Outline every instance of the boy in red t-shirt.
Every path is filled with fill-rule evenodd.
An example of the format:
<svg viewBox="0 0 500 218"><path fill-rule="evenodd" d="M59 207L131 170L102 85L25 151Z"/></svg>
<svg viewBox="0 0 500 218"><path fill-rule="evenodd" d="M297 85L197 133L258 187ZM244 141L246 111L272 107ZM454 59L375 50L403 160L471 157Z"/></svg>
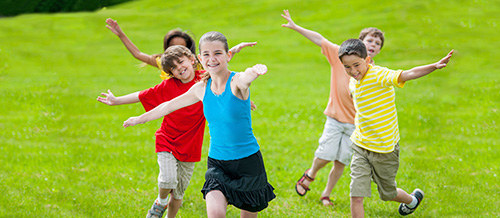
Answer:
<svg viewBox="0 0 500 218"><path fill-rule="evenodd" d="M152 207L148 212L148 217L162 217L168 205L169 209L167 213L167 217L175 217L182 203L183 194L187 187L191 178L194 168L195 162L199 162L201 158L201 151L205 126L205 118L203 114L203 104L200 102L177 111L164 117L161 127L155 132L156 140L156 150L160 172L158 177L159 195ZM141 102L146 111L151 110L163 102L171 100L187 91L201 78L204 71L195 70L199 64L193 53L184 46L176 45L168 48L162 56L161 63L164 70L172 78L164 80L159 84L151 88L119 97L115 97L109 89L107 93L102 93L102 97L97 98L98 101L111 106ZM171 197L169 201L169 193Z"/></svg>

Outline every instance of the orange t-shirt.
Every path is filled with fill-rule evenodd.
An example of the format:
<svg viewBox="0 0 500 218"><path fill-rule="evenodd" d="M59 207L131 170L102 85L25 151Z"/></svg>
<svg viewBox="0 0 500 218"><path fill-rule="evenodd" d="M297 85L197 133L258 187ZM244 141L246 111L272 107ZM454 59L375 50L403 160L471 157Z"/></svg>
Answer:
<svg viewBox="0 0 500 218"><path fill-rule="evenodd" d="M351 93L349 87L350 76L346 73L343 65L338 57L339 46L325 39L321 43L321 51L326 57L331 67L331 72L330 91L328 104L324 112L324 114L335 119L340 122L354 124L355 110Z"/></svg>

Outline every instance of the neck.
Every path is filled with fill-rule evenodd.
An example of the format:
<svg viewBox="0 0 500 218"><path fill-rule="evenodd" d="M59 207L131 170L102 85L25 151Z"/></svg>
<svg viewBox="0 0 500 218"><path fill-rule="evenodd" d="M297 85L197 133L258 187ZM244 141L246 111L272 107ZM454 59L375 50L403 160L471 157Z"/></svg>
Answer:
<svg viewBox="0 0 500 218"><path fill-rule="evenodd" d="M224 84L225 86L225 83L227 80L231 72L229 69L227 69L221 72L211 73L210 74L210 75L212 79L212 83L216 85L219 85Z"/></svg>

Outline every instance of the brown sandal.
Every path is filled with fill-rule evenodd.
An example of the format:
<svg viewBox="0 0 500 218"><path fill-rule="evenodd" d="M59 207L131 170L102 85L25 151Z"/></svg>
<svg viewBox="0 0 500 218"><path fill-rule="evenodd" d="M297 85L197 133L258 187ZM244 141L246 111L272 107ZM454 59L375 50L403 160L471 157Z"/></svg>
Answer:
<svg viewBox="0 0 500 218"><path fill-rule="evenodd" d="M331 200L328 196L324 196L320 198L320 203L324 206L331 206L333 207L334 205ZM329 202L326 204L323 202L325 201Z"/></svg>
<svg viewBox="0 0 500 218"><path fill-rule="evenodd" d="M303 196L310 190L309 187L304 184L303 183L304 180L309 180L307 181L313 182L314 180L314 178L312 178L309 176L307 174L309 170L308 168L304 173L303 175L298 181L295 186L295 189L298 195ZM298 190L298 186L302 186L300 187L304 188L305 191L302 195Z"/></svg>

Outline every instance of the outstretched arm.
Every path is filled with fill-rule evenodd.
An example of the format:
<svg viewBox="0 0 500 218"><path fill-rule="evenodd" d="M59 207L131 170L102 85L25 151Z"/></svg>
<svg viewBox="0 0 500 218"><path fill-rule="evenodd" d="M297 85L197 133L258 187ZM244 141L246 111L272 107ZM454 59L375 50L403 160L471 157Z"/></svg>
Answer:
<svg viewBox="0 0 500 218"><path fill-rule="evenodd" d="M106 27L111 30L114 34L118 36L125 46L134 57L139 60L155 67L158 67L154 57L155 56L146 54L140 51L132 42L121 29L118 24L117 21L110 18L109 17L106 21L107 24Z"/></svg>
<svg viewBox="0 0 500 218"><path fill-rule="evenodd" d="M140 101L139 98L139 92L132 93L124 96L116 97L114 96L112 92L108 89L107 93L101 93L102 96L98 96L97 101L111 106L127 104L136 103Z"/></svg>
<svg viewBox="0 0 500 218"><path fill-rule="evenodd" d="M256 42L242 42L235 46L230 49L229 52L230 55L229 60L231 60L234 56L235 54L240 52L242 49L243 48L248 47L252 47L258 43Z"/></svg>
<svg viewBox="0 0 500 218"><path fill-rule="evenodd" d="M145 123L149 121L158 119L171 113L181 108L194 104L202 99L204 94L204 89L205 83L199 82L194 85L185 93L175 98L170 101L165 102L159 105L153 109L139 116L135 117L131 117L126 120L123 124L124 127L134 126L135 125Z"/></svg>
<svg viewBox="0 0 500 218"><path fill-rule="evenodd" d="M286 24L282 24L282 27L286 27L296 31L298 32L314 43L319 46L321 46L321 43L324 37L320 34L316 32L306 29L300 26L296 25L292 19L288 10L284 10L283 13L285 14L281 14L282 17L288 21L288 23Z"/></svg>
<svg viewBox="0 0 500 218"><path fill-rule="evenodd" d="M439 61L437 62L432 64L415 67L409 70L403 71L399 77L397 82L404 82L422 77L436 70L436 69L440 69L446 67L454 51L455 50L451 50L446 56Z"/></svg>

